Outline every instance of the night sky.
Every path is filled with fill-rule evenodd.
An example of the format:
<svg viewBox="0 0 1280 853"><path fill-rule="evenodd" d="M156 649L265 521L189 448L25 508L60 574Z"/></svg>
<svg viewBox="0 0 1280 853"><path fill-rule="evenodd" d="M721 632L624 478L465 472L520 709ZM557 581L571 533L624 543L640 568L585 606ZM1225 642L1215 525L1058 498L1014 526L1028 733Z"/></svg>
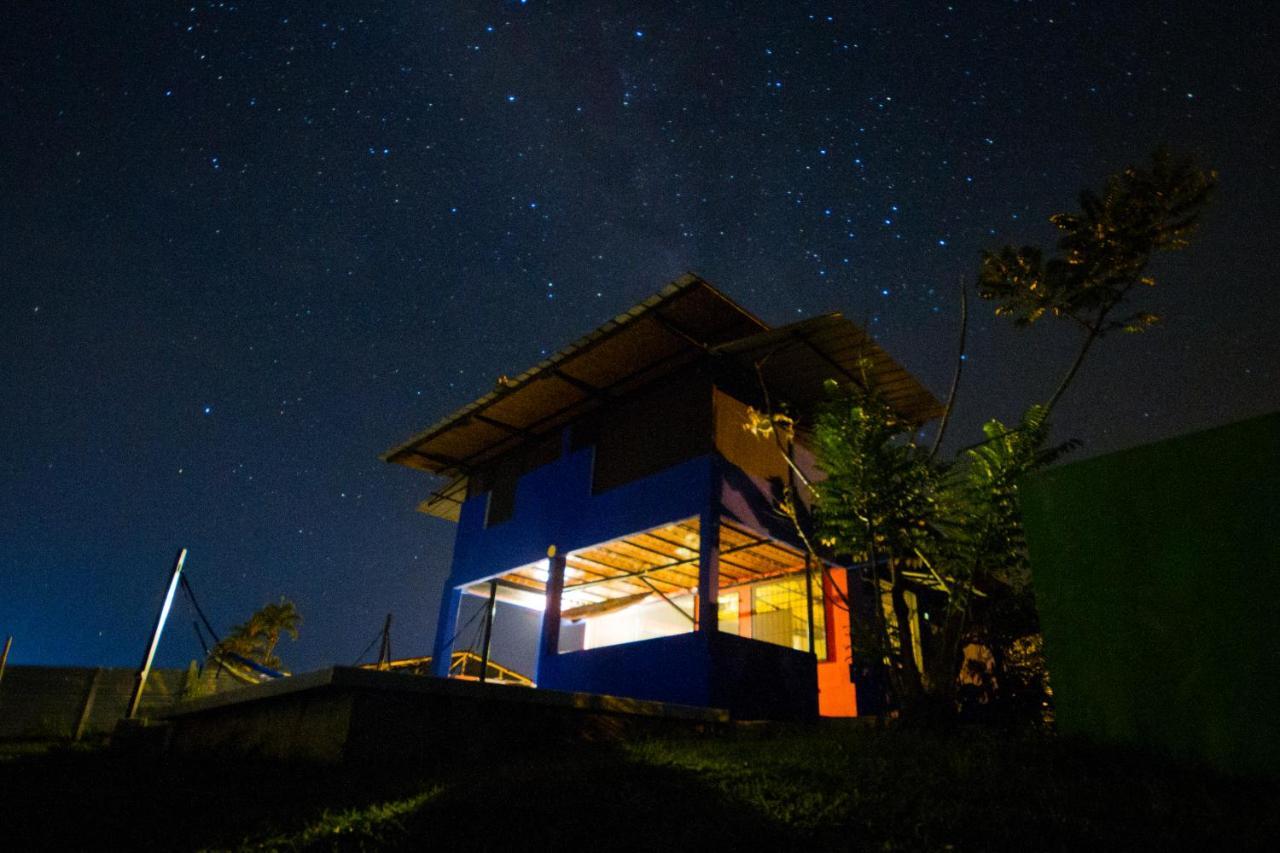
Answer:
<svg viewBox="0 0 1280 853"><path fill-rule="evenodd" d="M941 397L951 377L960 279L973 284L981 248L1053 238L1047 215L1075 207L1076 192L1166 142L1221 172L1220 188L1195 246L1155 268L1162 281L1138 306L1167 318L1149 334L1105 339L1059 410L1056 435L1081 437L1090 455L1278 409L1280 221L1280 48L1273 4L995 2L818 4L481 2L271 3L15 4L0 32L0 636L14 634L13 663L137 665L178 546L188 546L190 582L220 632L283 593L304 615L301 640L280 650L295 671L354 661L393 610L396 656L427 654L455 528L412 510L435 482L377 455L691 270L772 323L838 310L860 323ZM985 417L1014 418L1029 401L1046 398L1073 355L1074 329L1013 330L974 300L966 378L952 439L967 444ZM200 656L189 605L178 600L157 661L169 667Z"/></svg>

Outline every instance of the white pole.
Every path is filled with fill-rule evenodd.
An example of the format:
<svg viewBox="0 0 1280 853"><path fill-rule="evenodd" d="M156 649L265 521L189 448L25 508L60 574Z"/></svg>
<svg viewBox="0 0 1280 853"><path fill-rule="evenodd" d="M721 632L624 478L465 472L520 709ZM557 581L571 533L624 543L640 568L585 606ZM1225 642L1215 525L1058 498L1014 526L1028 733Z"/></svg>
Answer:
<svg viewBox="0 0 1280 853"><path fill-rule="evenodd" d="M136 688L126 717L130 719L135 717L140 704L144 689L163 628L168 616L179 581L180 576L187 554L187 549L181 548L176 558L172 576L164 602L157 618L151 641L138 674Z"/></svg>

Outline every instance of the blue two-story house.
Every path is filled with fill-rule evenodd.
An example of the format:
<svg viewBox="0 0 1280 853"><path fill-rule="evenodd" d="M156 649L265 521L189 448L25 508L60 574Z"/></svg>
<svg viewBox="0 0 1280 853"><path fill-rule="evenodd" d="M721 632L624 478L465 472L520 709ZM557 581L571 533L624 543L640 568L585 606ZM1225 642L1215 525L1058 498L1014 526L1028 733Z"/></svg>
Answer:
<svg viewBox="0 0 1280 853"><path fill-rule="evenodd" d="M899 413L921 424L939 413L940 402L851 322L832 314L773 329L704 281L690 274L551 357L386 453L382 458L448 479L419 509L458 523L452 566L439 614L433 658L435 674L447 678L462 595L478 595L541 612L536 687L726 708L739 718L806 718L823 713L853 713L847 613L837 605L850 592L843 569L808 559L790 519L778 511L778 500L795 478L790 466L813 470L802 432L793 441L748 430L750 410L787 410L802 419L825 398L824 381L861 382L865 370Z"/></svg>

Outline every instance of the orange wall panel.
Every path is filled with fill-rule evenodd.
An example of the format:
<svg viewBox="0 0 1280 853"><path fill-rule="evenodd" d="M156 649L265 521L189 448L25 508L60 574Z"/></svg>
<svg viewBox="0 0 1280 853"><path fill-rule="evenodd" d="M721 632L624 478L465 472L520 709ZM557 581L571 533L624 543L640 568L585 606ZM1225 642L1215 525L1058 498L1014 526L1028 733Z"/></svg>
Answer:
<svg viewBox="0 0 1280 853"><path fill-rule="evenodd" d="M848 611L840 605L840 596L836 589L843 591L847 589L847 574L845 569L830 569L824 578L823 600L826 608L827 646L830 651L830 661L820 661L817 668L819 695L819 712L821 716L840 717L857 716L856 688L850 680L851 652Z"/></svg>

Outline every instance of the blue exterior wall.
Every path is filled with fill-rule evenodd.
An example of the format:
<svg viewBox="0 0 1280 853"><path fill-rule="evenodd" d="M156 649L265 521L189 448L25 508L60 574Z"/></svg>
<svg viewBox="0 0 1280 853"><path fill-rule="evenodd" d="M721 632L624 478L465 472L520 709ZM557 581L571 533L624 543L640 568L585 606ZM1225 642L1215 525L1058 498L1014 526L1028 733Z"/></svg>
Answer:
<svg viewBox="0 0 1280 853"><path fill-rule="evenodd" d="M433 646L432 671L437 677L448 677L452 661L452 643L457 631L457 622L462 593L458 588L446 583L437 620L436 634Z"/></svg>
<svg viewBox="0 0 1280 853"><path fill-rule="evenodd" d="M518 482L513 517L492 527L485 527L487 494L468 499L462 506L448 587L453 588L481 580L546 557L550 544L565 552L701 514L709 499L715 468L712 455L694 458L658 473L599 494L592 494L592 448L567 454L524 475Z"/></svg>
<svg viewBox="0 0 1280 853"><path fill-rule="evenodd" d="M817 716L817 685L816 658L808 653L715 631L703 631L541 658L537 681L538 687L612 695L726 709L738 719L809 719Z"/></svg>
<svg viewBox="0 0 1280 853"><path fill-rule="evenodd" d="M593 448L564 453L559 459L526 473L517 483L512 517L489 528L485 524L489 495L479 495L465 501L461 509L452 568L442 600L435 645L436 676L447 676L460 595L459 588L543 559L550 544L561 554L692 517L720 517L722 488L727 487L742 506L731 517L775 538L790 539L791 531L769 523L767 484L756 482L712 452L598 494L592 494ZM540 652L536 681L539 687L724 708L741 719L801 719L817 717L817 660L806 652L717 632L714 599L704 596L710 611L709 630L565 654Z"/></svg>

